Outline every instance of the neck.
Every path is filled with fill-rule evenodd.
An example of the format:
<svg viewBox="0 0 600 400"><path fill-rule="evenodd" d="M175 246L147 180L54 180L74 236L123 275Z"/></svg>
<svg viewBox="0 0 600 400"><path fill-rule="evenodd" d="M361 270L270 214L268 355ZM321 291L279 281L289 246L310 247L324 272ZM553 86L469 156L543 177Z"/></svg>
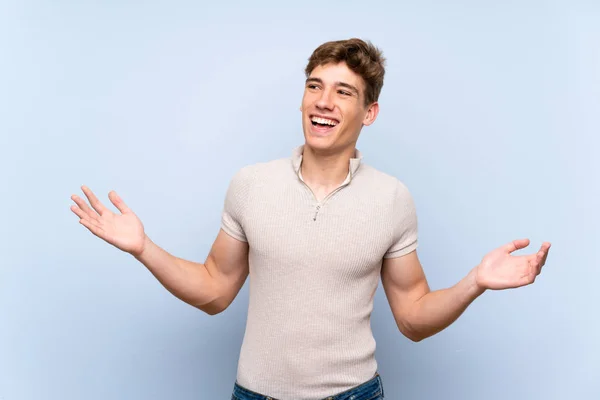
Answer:
<svg viewBox="0 0 600 400"><path fill-rule="evenodd" d="M318 187L329 188L340 185L346 178L349 171L350 159L354 157L355 153L355 147L351 146L341 152L329 153L324 153L316 151L308 146L304 147L301 169L302 176L305 181L310 184Z"/></svg>

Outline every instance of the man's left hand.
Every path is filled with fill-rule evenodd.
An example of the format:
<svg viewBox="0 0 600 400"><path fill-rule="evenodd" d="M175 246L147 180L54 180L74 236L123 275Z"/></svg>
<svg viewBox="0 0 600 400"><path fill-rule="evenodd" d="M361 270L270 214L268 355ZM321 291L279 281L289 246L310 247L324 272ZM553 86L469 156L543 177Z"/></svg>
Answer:
<svg viewBox="0 0 600 400"><path fill-rule="evenodd" d="M539 251L534 254L514 256L510 253L524 248L528 246L530 242L528 239L520 239L511 242L490 252L483 258L481 263L476 268L476 284L482 289L500 290L514 288L532 284L540 273L546 261L551 244L547 242L543 243Z"/></svg>

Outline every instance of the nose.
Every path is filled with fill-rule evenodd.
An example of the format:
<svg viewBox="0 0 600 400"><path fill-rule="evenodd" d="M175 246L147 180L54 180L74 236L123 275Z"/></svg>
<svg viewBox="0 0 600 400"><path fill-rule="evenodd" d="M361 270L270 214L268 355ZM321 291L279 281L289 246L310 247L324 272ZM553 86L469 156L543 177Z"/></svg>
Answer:
<svg viewBox="0 0 600 400"><path fill-rule="evenodd" d="M322 90L320 95L316 103L316 107L320 109L331 110L333 110L334 107L332 99L332 94L331 90L327 89L323 89L325 90Z"/></svg>

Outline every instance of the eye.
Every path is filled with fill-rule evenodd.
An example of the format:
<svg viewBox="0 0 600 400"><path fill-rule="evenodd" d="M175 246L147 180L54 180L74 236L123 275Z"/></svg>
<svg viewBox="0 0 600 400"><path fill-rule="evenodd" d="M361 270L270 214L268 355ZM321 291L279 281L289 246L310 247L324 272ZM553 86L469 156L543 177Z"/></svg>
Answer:
<svg viewBox="0 0 600 400"><path fill-rule="evenodd" d="M310 84L306 86L308 87L308 88L312 90L318 89L318 86L315 84Z"/></svg>
<svg viewBox="0 0 600 400"><path fill-rule="evenodd" d="M338 93L343 95L346 96L350 96L351 94L351 93L346 91L340 90L338 90Z"/></svg>

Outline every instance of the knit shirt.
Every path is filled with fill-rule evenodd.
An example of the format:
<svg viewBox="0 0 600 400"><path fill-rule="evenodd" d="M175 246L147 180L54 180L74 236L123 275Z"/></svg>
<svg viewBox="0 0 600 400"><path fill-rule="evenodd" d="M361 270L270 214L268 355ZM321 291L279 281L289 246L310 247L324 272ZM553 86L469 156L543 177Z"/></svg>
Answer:
<svg viewBox="0 0 600 400"><path fill-rule="evenodd" d="M417 218L413 200L407 188L400 180L365 164L358 149L350 161L348 175L344 183L320 202L301 178L300 169L304 145L295 148L291 157L245 166L238 170L230 182L225 199L222 217L222 229L231 236L249 244L249 301L247 322L238 363L237 383L250 390L281 400L317 400L350 389L372 378L377 371L375 355L376 343L372 333L370 322L374 296L378 285L383 258L399 257L417 249Z"/></svg>

